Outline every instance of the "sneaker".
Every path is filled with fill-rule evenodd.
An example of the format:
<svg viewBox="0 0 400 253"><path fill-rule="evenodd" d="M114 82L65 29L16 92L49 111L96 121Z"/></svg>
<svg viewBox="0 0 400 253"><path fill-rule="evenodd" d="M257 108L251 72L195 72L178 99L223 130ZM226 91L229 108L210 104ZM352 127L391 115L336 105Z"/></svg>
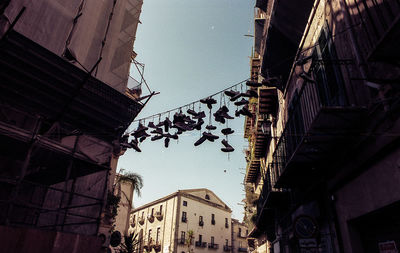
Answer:
<svg viewBox="0 0 400 253"><path fill-rule="evenodd" d="M193 116L197 116L198 114L198 113L191 109L189 109L188 108L187 113Z"/></svg>
<svg viewBox="0 0 400 253"><path fill-rule="evenodd" d="M167 149L168 148L170 140L170 137L169 139L168 137L164 139L164 145Z"/></svg>
<svg viewBox="0 0 400 253"><path fill-rule="evenodd" d="M233 101L231 102L235 101L242 96L243 93L238 92L238 94L234 95L236 96L231 97L230 101Z"/></svg>
<svg viewBox="0 0 400 253"><path fill-rule="evenodd" d="M247 86L254 87L261 87L262 85L262 83L254 82L256 81L247 81L246 84Z"/></svg>
<svg viewBox="0 0 400 253"><path fill-rule="evenodd" d="M155 141L160 139L163 138L163 135L155 135L157 136L153 136L151 139L151 141Z"/></svg>
<svg viewBox="0 0 400 253"><path fill-rule="evenodd" d="M221 142L224 146L224 148L221 148L221 151L226 152L233 152L234 150L234 149L226 140L222 140Z"/></svg>
<svg viewBox="0 0 400 253"><path fill-rule="evenodd" d="M157 126L155 126L153 122L149 122L148 127L151 128L157 128Z"/></svg>
<svg viewBox="0 0 400 253"><path fill-rule="evenodd" d="M240 111L242 110L236 110L235 113L235 117L240 117L240 113L241 115Z"/></svg>
<svg viewBox="0 0 400 253"><path fill-rule="evenodd" d="M215 140L219 138L219 136L214 135L211 133L207 132L203 132L203 136L207 138L206 139L213 142Z"/></svg>
<svg viewBox="0 0 400 253"><path fill-rule="evenodd" d="M204 136L201 136L199 140L197 140L194 144L194 146L197 146L203 143L207 138L203 135Z"/></svg>
<svg viewBox="0 0 400 253"><path fill-rule="evenodd" d="M239 106L245 105L249 103L249 101L243 98L239 101L236 101L234 104L234 105Z"/></svg>
<svg viewBox="0 0 400 253"><path fill-rule="evenodd" d="M225 94L226 95L232 98L233 97L239 94L240 94L240 92L231 90L228 90L224 92Z"/></svg>
<svg viewBox="0 0 400 253"><path fill-rule="evenodd" d="M221 130L221 133L225 135L228 135L234 133L234 132L235 131L230 128L225 128Z"/></svg>
<svg viewBox="0 0 400 253"><path fill-rule="evenodd" d="M221 148L221 151L226 152L233 152L235 149L232 147L228 147L226 148Z"/></svg>
<svg viewBox="0 0 400 253"><path fill-rule="evenodd" d="M141 150L138 146L138 144L137 140L133 140L129 143L133 149L138 152L141 152Z"/></svg>
<svg viewBox="0 0 400 253"><path fill-rule="evenodd" d="M243 97L256 98L258 98L258 93L254 90L250 90L252 89L248 90L247 89L246 93L241 93Z"/></svg>
<svg viewBox="0 0 400 253"><path fill-rule="evenodd" d="M197 115L192 118L194 119L201 119L206 117L205 113L206 112L202 111L197 114Z"/></svg>
<svg viewBox="0 0 400 253"><path fill-rule="evenodd" d="M210 109L212 109L212 105L217 103L217 101L211 97L207 97L209 98L201 99L200 101L201 103L206 104L208 105L206 106Z"/></svg>
<svg viewBox="0 0 400 253"><path fill-rule="evenodd" d="M157 134L161 134L162 136L163 132L162 128L156 128L156 129L150 132L151 133Z"/></svg>
<svg viewBox="0 0 400 253"><path fill-rule="evenodd" d="M225 118L218 114L216 114L214 113L216 123L217 122L221 122L219 123L224 124L225 122Z"/></svg>
<svg viewBox="0 0 400 253"><path fill-rule="evenodd" d="M253 117L253 114L245 107L244 107L240 110L239 110L242 115L250 117Z"/></svg>
<svg viewBox="0 0 400 253"><path fill-rule="evenodd" d="M212 125L207 125L206 128L208 130L213 130L217 129L217 127Z"/></svg>
<svg viewBox="0 0 400 253"><path fill-rule="evenodd" d="M193 125L193 128L197 130L201 130L201 126L204 124L204 120L200 118L201 119L198 119L197 123Z"/></svg>

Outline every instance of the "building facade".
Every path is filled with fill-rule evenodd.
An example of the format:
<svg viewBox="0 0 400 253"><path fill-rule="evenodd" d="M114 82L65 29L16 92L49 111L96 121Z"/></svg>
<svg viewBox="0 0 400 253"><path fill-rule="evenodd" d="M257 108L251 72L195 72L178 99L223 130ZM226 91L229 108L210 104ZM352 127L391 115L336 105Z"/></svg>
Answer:
<svg viewBox="0 0 400 253"><path fill-rule="evenodd" d="M122 134L143 107L142 103L125 94L135 35L142 2L135 0L111 1L57 1L41 0L35 1L11 0L0 3L0 192L0 234L3 252L100 252L107 241L105 235L98 237L104 220L110 181L112 185L118 157L121 153Z"/></svg>
<svg viewBox="0 0 400 253"><path fill-rule="evenodd" d="M399 139L400 122L399 117L400 51L395 41L399 41L400 3L392 0L363 1L336 0L278 1L256 0L255 5L255 35L254 50L251 60L251 81L248 88L258 90L258 99L250 101L253 117L246 117L245 136L250 141L246 159L248 163L245 179L246 189L246 220L252 227L249 237L254 244L254 251L261 252L383 252L387 249L400 249L399 222L400 191L398 185L400 175L398 171L400 150Z"/></svg>
<svg viewBox="0 0 400 253"><path fill-rule="evenodd" d="M211 191L207 189L193 189L191 190L180 190L170 195L137 208L132 211L131 218L131 227L130 231L138 235L139 241L138 252L151 251L168 253L167 252L230 252L232 251L231 209ZM187 244L190 240L190 246Z"/></svg>
<svg viewBox="0 0 400 253"><path fill-rule="evenodd" d="M248 244L247 242L248 228L246 224L237 220L232 218L232 251L230 252L248 252Z"/></svg>

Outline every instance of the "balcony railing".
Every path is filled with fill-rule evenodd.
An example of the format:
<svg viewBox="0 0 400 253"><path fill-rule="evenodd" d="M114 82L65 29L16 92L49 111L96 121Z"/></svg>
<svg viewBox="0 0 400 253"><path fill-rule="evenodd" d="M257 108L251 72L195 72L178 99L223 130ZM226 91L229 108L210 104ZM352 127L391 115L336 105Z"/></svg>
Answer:
<svg viewBox="0 0 400 253"><path fill-rule="evenodd" d="M205 248L207 247L207 243L206 242L196 241L195 244L196 247L200 247Z"/></svg>
<svg viewBox="0 0 400 253"><path fill-rule="evenodd" d="M219 245L214 243L208 243L208 248L211 249L218 249L219 247Z"/></svg>
<svg viewBox="0 0 400 253"><path fill-rule="evenodd" d="M141 218L138 218L138 223L141 225L143 225L145 220L143 217L139 217Z"/></svg>
<svg viewBox="0 0 400 253"><path fill-rule="evenodd" d="M161 221L163 219L163 215L162 212L157 212L156 211L155 216L157 219L157 220Z"/></svg>
<svg viewBox="0 0 400 253"><path fill-rule="evenodd" d="M364 109L360 107L347 106L347 100L343 91L341 77L338 77L337 69L330 69L334 74L324 72L317 62L313 68L315 82L308 82L293 96L291 104L288 106L289 116L273 155L274 172L278 179L275 186L280 187L287 186L294 182L302 182L307 183L307 180L303 181L295 176L299 176L303 179L312 179L313 172L302 170L303 165L308 168L315 168L309 164L315 165L319 162L325 162L333 156L339 154L332 151L343 150L349 146L350 137L356 135L360 128L363 115ZM338 78L335 85L333 78ZM329 85L326 78L330 78ZM293 165L296 165L296 170L293 169ZM289 175L294 170L296 173Z"/></svg>
<svg viewBox="0 0 400 253"><path fill-rule="evenodd" d="M348 6L352 15L353 23L359 25L355 26L357 39L365 56L376 59L385 60L394 59L392 58L398 59L400 52L398 45L399 34L395 35L400 23L400 2L393 0L386 0L368 1L368 5L363 0L356 0Z"/></svg>
<svg viewBox="0 0 400 253"><path fill-rule="evenodd" d="M228 245L224 245L223 250L223 251L228 252L232 250L232 246Z"/></svg>

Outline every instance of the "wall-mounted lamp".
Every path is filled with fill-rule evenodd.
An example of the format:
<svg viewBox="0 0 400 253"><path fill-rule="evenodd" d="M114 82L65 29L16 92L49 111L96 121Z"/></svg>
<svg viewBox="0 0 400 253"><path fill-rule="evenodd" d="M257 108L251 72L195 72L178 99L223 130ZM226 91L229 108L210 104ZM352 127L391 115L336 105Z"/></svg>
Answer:
<svg viewBox="0 0 400 253"><path fill-rule="evenodd" d="M261 123L261 130L264 135L271 135L271 126L272 122L268 120L264 119Z"/></svg>

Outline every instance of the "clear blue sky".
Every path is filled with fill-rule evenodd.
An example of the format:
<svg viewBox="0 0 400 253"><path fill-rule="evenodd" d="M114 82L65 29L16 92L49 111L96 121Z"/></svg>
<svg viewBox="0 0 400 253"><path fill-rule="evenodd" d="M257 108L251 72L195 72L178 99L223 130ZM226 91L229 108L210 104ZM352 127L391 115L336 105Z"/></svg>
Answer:
<svg viewBox="0 0 400 253"><path fill-rule="evenodd" d="M152 89L161 93L152 99L137 118L141 118L181 106L208 96L249 77L249 61L253 40L243 35L253 32L253 21L254 2L242 0L144 0L142 11L134 48L138 55L136 59L145 64L145 79ZM207 141L196 148L193 144L201 135L197 130L180 137L178 141L172 140L168 149L164 148L163 140L153 141L147 140L140 146L142 153L131 150L127 151L119 160L118 168L136 172L143 176L144 184L141 198L135 197L134 203L136 207L167 195L179 189L208 188L218 195L233 211L233 218L242 219L243 206L237 204L244 198L243 185L244 169L246 165L243 150L248 146L243 137L244 117L229 122L229 126L236 131L228 140L236 150L228 155L220 151L222 136L213 143ZM231 105L229 114L234 115L235 106ZM214 122L220 129L226 127ZM219 101L220 97L214 97Z"/></svg>

